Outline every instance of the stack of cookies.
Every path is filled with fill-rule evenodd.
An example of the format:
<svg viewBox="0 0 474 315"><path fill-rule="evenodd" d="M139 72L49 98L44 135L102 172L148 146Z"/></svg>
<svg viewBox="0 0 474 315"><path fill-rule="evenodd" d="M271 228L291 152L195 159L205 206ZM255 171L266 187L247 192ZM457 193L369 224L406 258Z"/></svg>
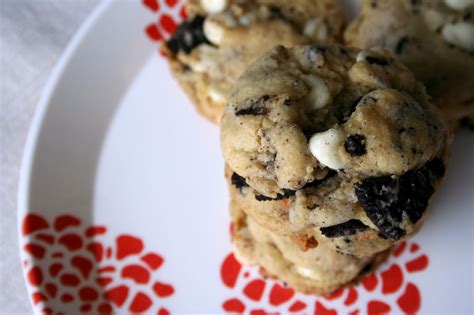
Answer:
<svg viewBox="0 0 474 315"><path fill-rule="evenodd" d="M466 5L459 12L445 4L426 4L428 8L442 18L442 31L432 29L431 13L425 16L424 8L414 0L364 1L361 14L344 35L354 49L341 44L344 21L339 4L332 0L312 1L252 0L190 0L187 4L188 18L163 47L175 76L200 113L213 121L220 122L222 151L226 163L225 172L230 191L235 255L242 263L258 265L265 274L282 280L295 289L306 293L323 294L333 291L374 269L386 256L392 246L418 232L425 218L430 201L444 176L450 140L450 128L460 119L468 119L474 112L472 39L457 29L456 23L462 23L452 17L474 7ZM438 61L439 72L423 68L423 56L432 57ZM394 27L374 27L379 21L394 22ZM396 15L422 15L423 21L411 16L401 21ZM423 80L434 97L432 101L419 79ZM450 53L463 60L452 61L444 55ZM466 73L462 83L456 73ZM436 45L438 51L431 51L428 45ZM454 31L443 30L455 24ZM461 70L460 62L467 66Z"/></svg>

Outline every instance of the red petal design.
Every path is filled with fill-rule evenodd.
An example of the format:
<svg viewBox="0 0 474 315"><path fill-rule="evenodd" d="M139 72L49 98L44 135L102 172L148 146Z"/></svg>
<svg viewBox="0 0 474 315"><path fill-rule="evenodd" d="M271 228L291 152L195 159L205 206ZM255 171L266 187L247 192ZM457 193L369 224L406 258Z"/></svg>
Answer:
<svg viewBox="0 0 474 315"><path fill-rule="evenodd" d="M363 279L362 282L363 285L367 291L373 291L376 287L378 283L378 280L375 274L371 274Z"/></svg>
<svg viewBox="0 0 474 315"><path fill-rule="evenodd" d="M54 223L54 227L56 231L62 231L68 227L70 227L79 226L81 222L79 219L73 216L69 215L62 215L57 217Z"/></svg>
<svg viewBox="0 0 474 315"><path fill-rule="evenodd" d="M264 281L260 279L256 279L247 284L243 291L244 294L250 299L255 301L259 301L263 293L265 287L265 283Z"/></svg>
<svg viewBox="0 0 474 315"><path fill-rule="evenodd" d="M420 246L416 243L412 243L410 247L410 252L413 253L417 252L419 250Z"/></svg>
<svg viewBox="0 0 474 315"><path fill-rule="evenodd" d="M160 308L158 312L157 311L157 315L170 315L169 311L168 310L164 308Z"/></svg>
<svg viewBox="0 0 474 315"><path fill-rule="evenodd" d="M45 295L39 292L36 292L32 294L32 301L34 305L36 305L41 301L47 301L48 299Z"/></svg>
<svg viewBox="0 0 474 315"><path fill-rule="evenodd" d="M337 315L337 311L336 311L333 309L327 309L323 304L318 301L316 301L316 304L315 315Z"/></svg>
<svg viewBox="0 0 474 315"><path fill-rule="evenodd" d="M38 266L34 266L27 274L27 278L29 283L33 286L40 286L43 280L43 275L41 270Z"/></svg>
<svg viewBox="0 0 474 315"><path fill-rule="evenodd" d="M177 26L175 22L172 17L166 14L163 14L160 19L160 24L167 33L171 34L175 31Z"/></svg>
<svg viewBox="0 0 474 315"><path fill-rule="evenodd" d="M98 295L97 291L93 288L88 286L85 286L79 290L79 296L82 301L93 301L97 300L98 296Z"/></svg>
<svg viewBox="0 0 474 315"><path fill-rule="evenodd" d="M129 291L128 287L124 286L126 285L123 285L116 287L109 290L104 293L104 298L107 300L112 302L119 307L123 306L122 305L125 301L128 295Z"/></svg>
<svg viewBox="0 0 474 315"><path fill-rule="evenodd" d="M415 272L423 270L427 268L429 261L427 256L425 255L423 255L419 257L406 263L406 269L410 272Z"/></svg>
<svg viewBox="0 0 474 315"><path fill-rule="evenodd" d="M143 250L143 242L139 239L135 237L128 235L122 235L117 238L116 243L117 241L117 259L120 260L131 255L138 254Z"/></svg>
<svg viewBox="0 0 474 315"><path fill-rule="evenodd" d="M235 286L238 277L241 269L241 264L236 260L234 255L231 252L225 259L221 267L221 277L223 282L227 287L232 288Z"/></svg>
<svg viewBox="0 0 474 315"><path fill-rule="evenodd" d="M29 214L24 218L22 226L22 235L27 235L39 230L45 229L49 228L49 225L46 220L42 217L36 214Z"/></svg>
<svg viewBox="0 0 474 315"><path fill-rule="evenodd" d="M348 306L352 305L353 304L357 301L358 295L357 291L352 287L349 290L349 292L344 302L345 305Z"/></svg>
<svg viewBox="0 0 474 315"><path fill-rule="evenodd" d="M324 299L325 298L328 300L333 300L337 298L341 297L344 291L344 288L341 288L337 290L328 294L324 295Z"/></svg>
<svg viewBox="0 0 474 315"><path fill-rule="evenodd" d="M395 292L399 290L402 285L403 281L403 274L401 269L398 265L394 264L389 268L389 269L381 273L382 281L382 290L383 294L390 294Z"/></svg>
<svg viewBox="0 0 474 315"><path fill-rule="evenodd" d="M158 255L153 253L149 253L142 257L141 260L145 262L152 270L156 270L162 265L164 261L162 257Z"/></svg>
<svg viewBox="0 0 474 315"><path fill-rule="evenodd" d="M158 295L160 297L166 297L172 295L174 292L174 288L170 285L164 283L158 282L157 282L153 285L153 289L157 296Z"/></svg>
<svg viewBox="0 0 474 315"><path fill-rule="evenodd" d="M141 284L145 284L149 281L150 277L150 273L143 267L139 265L129 265L124 267L121 274L122 278L126 279L127 278L134 280L137 283Z"/></svg>
<svg viewBox="0 0 474 315"><path fill-rule="evenodd" d="M140 292L138 292L135 296L129 308L130 311L136 313L142 313L146 311L152 304L152 302L150 298L144 293Z"/></svg>
<svg viewBox="0 0 474 315"><path fill-rule="evenodd" d="M378 315L386 313L388 313L390 310L391 309L389 305L383 302L377 300L373 300L368 303L368 314L371 315L371 314Z"/></svg>
<svg viewBox="0 0 474 315"><path fill-rule="evenodd" d="M397 303L402 310L406 313L411 314L418 312L421 304L421 298L420 293L417 287L412 283L408 283L404 293L397 299Z"/></svg>
<svg viewBox="0 0 474 315"><path fill-rule="evenodd" d="M270 303L271 304L277 306L286 302L294 295L294 291L290 288L283 287L279 284L277 283L275 284L274 284L271 290L269 299Z"/></svg>
<svg viewBox="0 0 474 315"><path fill-rule="evenodd" d="M87 279L93 267L93 263L89 260L86 258L82 256L76 256L71 259L71 265L79 270L82 275L85 279Z"/></svg>
<svg viewBox="0 0 474 315"><path fill-rule="evenodd" d="M93 254L97 262L101 262L103 257L103 247L101 243L95 242L87 245L87 250Z"/></svg>
<svg viewBox="0 0 474 315"><path fill-rule="evenodd" d="M55 298L57 291L57 286L55 284L51 283L47 283L45 286L46 291L48 295L52 298Z"/></svg>
<svg viewBox="0 0 474 315"><path fill-rule="evenodd" d="M106 303L103 303L98 306L98 312L102 315L111 314L112 312L112 306L110 304Z"/></svg>
<svg viewBox="0 0 474 315"><path fill-rule="evenodd" d="M55 263L49 266L49 271L50 275L54 278L63 268L63 265L59 263Z"/></svg>
<svg viewBox="0 0 474 315"><path fill-rule="evenodd" d="M68 293L61 295L61 301L64 303L68 303L73 301L74 299L74 297L70 294L66 294Z"/></svg>
<svg viewBox="0 0 474 315"><path fill-rule="evenodd" d="M308 306L304 303L298 300L297 300L290 306L289 311L292 312L297 312L301 311L307 307Z"/></svg>
<svg viewBox="0 0 474 315"><path fill-rule="evenodd" d="M404 242L400 243L392 252L393 256L398 257L403 253L407 245L406 242Z"/></svg>
<svg viewBox="0 0 474 315"><path fill-rule="evenodd" d="M159 5L157 0L142 0L143 4L151 10L156 12L157 11L159 10Z"/></svg>
<svg viewBox="0 0 474 315"><path fill-rule="evenodd" d="M84 304L80 306L80 311L84 313L86 312L90 312L92 308L91 304Z"/></svg>
<svg viewBox="0 0 474 315"><path fill-rule="evenodd" d="M43 246L35 244L26 244L24 247L25 252L29 253L29 254L35 258L40 259L42 259L43 258L45 254L45 250Z"/></svg>
<svg viewBox="0 0 474 315"><path fill-rule="evenodd" d="M38 240L40 240L46 242L48 244L54 244L54 236L46 233L40 233L42 234L38 234L34 237Z"/></svg>
<svg viewBox="0 0 474 315"><path fill-rule="evenodd" d="M85 235L88 237L93 237L93 236L105 234L107 230L106 227L102 226L93 226L91 227L90 227L85 231Z"/></svg>
<svg viewBox="0 0 474 315"><path fill-rule="evenodd" d="M70 286L74 287L78 285L80 283L80 279L76 276L74 274L66 273L60 277L61 284L62 284L65 286Z"/></svg>
<svg viewBox="0 0 474 315"><path fill-rule="evenodd" d="M226 300L228 301L224 302L222 306L225 311L235 313L243 313L245 309L245 305L239 300L235 298L234 299Z"/></svg>
<svg viewBox="0 0 474 315"><path fill-rule="evenodd" d="M175 6L178 1L179 0L167 0L165 1L168 6L171 7Z"/></svg>
<svg viewBox="0 0 474 315"><path fill-rule="evenodd" d="M73 251L80 249L82 246L82 240L80 236L76 234L66 234L60 238L58 242L68 248L68 250Z"/></svg>
<svg viewBox="0 0 474 315"><path fill-rule="evenodd" d="M112 282L112 278L106 277L98 277L97 279L96 277L96 282L101 286L103 287L107 285Z"/></svg>

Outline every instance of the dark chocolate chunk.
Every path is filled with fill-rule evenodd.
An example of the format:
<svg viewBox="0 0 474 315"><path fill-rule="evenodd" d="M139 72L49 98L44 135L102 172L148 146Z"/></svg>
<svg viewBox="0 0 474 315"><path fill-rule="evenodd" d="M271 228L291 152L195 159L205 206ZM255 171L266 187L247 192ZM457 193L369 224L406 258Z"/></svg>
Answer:
<svg viewBox="0 0 474 315"><path fill-rule="evenodd" d="M178 53L180 50L188 54L196 47L204 43L210 44L204 34L203 29L203 24L205 19L203 16L197 15L191 20L184 21L177 29L167 42L168 48L174 53Z"/></svg>
<svg viewBox="0 0 474 315"><path fill-rule="evenodd" d="M395 48L395 53L399 55L403 53L409 41L409 38L406 36L404 36L400 38Z"/></svg>
<svg viewBox="0 0 474 315"><path fill-rule="evenodd" d="M246 182L245 178L241 177L241 176L234 172L231 177L231 182L236 188L240 189L244 187L248 187L248 185Z"/></svg>
<svg viewBox="0 0 474 315"><path fill-rule="evenodd" d="M355 134L354 135L350 135L346 140L344 144L344 147L347 152L352 156L361 156L365 154L366 153L365 142L365 135Z"/></svg>
<svg viewBox="0 0 474 315"><path fill-rule="evenodd" d="M364 59L370 64L375 64L383 66L388 65L389 63L386 59L378 57L370 56L368 56Z"/></svg>
<svg viewBox="0 0 474 315"><path fill-rule="evenodd" d="M406 231L398 227L401 222L403 213L405 213L414 225L422 216L428 205L429 200L434 192L433 183L444 175L445 169L444 164L440 159L436 158L426 163L423 167L418 169L409 171L397 178L390 176L372 177L364 180L355 185L355 193L366 214L369 218L378 228L381 235L391 240L396 241L406 234Z"/></svg>
<svg viewBox="0 0 474 315"><path fill-rule="evenodd" d="M284 105L286 106L290 106L291 102L290 103L290 99L285 99L283 102Z"/></svg>
<svg viewBox="0 0 474 315"><path fill-rule="evenodd" d="M368 227L359 220L353 219L343 223L332 226L326 227L321 227L320 230L323 235L329 238L332 238L352 235L360 231L365 231Z"/></svg>
<svg viewBox="0 0 474 315"><path fill-rule="evenodd" d="M255 197L257 201L273 201L286 199L290 197L291 196L295 195L295 191L294 190L284 189L284 193L282 194L276 194L278 195L274 198L268 197L264 195L256 194Z"/></svg>

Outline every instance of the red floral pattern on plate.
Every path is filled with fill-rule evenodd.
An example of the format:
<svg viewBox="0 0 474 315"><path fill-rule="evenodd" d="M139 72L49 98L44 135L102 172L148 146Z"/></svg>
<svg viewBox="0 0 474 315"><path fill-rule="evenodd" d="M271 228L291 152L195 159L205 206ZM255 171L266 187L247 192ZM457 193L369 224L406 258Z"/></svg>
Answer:
<svg viewBox="0 0 474 315"><path fill-rule="evenodd" d="M23 219L21 232L24 240L23 250L27 257L24 262L26 278L31 290L31 298L38 311L50 314L94 313L107 314L119 309L134 313L148 313L164 315L169 313L168 309L163 305L168 297L174 294L174 287L159 278L163 275L157 272L164 262L164 258L159 254L148 250L140 238L127 234L120 234L115 237L108 235L106 226L82 226L80 218L67 214L58 216L50 222L44 217L38 214L30 213Z"/></svg>
<svg viewBox="0 0 474 315"><path fill-rule="evenodd" d="M181 21L186 18L185 6L184 5L185 0L142 0L142 3L148 10L157 15L156 20L148 24L145 28L145 33L150 40L154 42L159 42L167 38L172 35Z"/></svg>
<svg viewBox="0 0 474 315"><path fill-rule="evenodd" d="M225 258L221 266L221 279L225 287L229 289L229 296L222 304L223 310L229 313L246 313L254 315L262 314L309 313L319 315L405 313L410 314L418 312L421 306L421 293L412 274L427 269L429 262L428 256L420 251L420 246L413 242L403 242L394 249L388 261L378 268L376 272L363 278L357 285L341 289L321 298L296 292L279 281L263 278L256 267L243 266L237 261L232 253Z"/></svg>

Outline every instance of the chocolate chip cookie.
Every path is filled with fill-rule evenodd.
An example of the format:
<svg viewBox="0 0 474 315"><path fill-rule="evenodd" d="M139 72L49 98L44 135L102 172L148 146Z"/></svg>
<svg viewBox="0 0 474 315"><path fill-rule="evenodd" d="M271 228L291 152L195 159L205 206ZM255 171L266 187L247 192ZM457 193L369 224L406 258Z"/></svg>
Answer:
<svg viewBox="0 0 474 315"><path fill-rule="evenodd" d="M229 166L228 177L242 197L246 213L259 224L280 235L288 236L304 250L323 239L329 240L335 250L360 257L367 257L388 248L396 242L412 235L422 224L430 199L443 176L450 137L436 107L430 103L423 87L406 67L392 58L388 52L377 48L369 50L348 49L339 45L312 45L290 48L276 47L248 68L234 86L221 123L221 140L224 157Z"/></svg>
<svg viewBox="0 0 474 315"><path fill-rule="evenodd" d="M432 1L386 0L382 1L366 0L362 2L360 14L345 32L345 40L348 45L363 48L369 48L373 46L381 46L389 50L415 74L416 78L424 83L435 104L441 108L447 118L455 122L464 117L474 117L474 0L442 0Z"/></svg>
<svg viewBox="0 0 474 315"><path fill-rule="evenodd" d="M261 55L277 44L288 46L317 42L328 43L341 39L344 20L339 2L332 0L313 1L307 0L288 1L278 0L249 0L245 1L217 0L191 0L187 2L188 19L181 24L175 33L163 46L163 51L168 59L172 72L199 112L214 122L219 122L232 85L248 65Z"/></svg>

